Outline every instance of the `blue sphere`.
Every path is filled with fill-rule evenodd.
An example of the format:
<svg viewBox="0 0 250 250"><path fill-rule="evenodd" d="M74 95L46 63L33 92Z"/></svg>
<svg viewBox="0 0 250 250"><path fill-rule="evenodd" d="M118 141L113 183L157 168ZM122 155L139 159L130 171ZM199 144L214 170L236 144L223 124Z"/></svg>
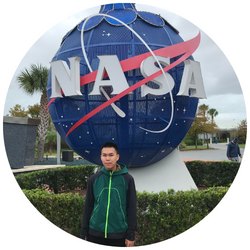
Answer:
<svg viewBox="0 0 250 250"><path fill-rule="evenodd" d="M89 96L93 88L94 82L81 86L82 96L58 98L49 106L51 117L58 132L70 148L87 160L101 166L100 155L101 146L108 141L116 143L119 149L120 161L130 167L140 167L155 163L170 154L180 143L188 131L195 117L198 99L185 96L177 96L180 86L185 63L181 63L167 72L174 78L175 85L172 90L174 110L172 123L167 130L161 133L151 133L142 129L157 131L164 129L169 123L171 116L171 101L169 93L158 96L147 95L141 98L141 88L133 90L133 95L126 95L114 103L126 114L125 118L118 116L110 105L105 108L75 129L66 137L69 130L74 124L94 109L107 101L104 95ZM90 18L84 27L84 41L86 54L93 71L98 70L99 60L97 56L104 55L117 55L120 61L148 52L146 46L125 26L113 19L101 15ZM152 13L137 11L134 4L124 3L126 4L110 4L101 6L100 12L113 16L124 22L145 40L152 51L183 42L176 29L161 17ZM80 77L87 75L90 71L84 58L81 45L81 29L86 19L67 33L63 39L60 47L52 61L63 60L69 65L68 58L77 56L81 58L80 65ZM124 73L130 87L144 78L138 68ZM49 102L51 94L51 74L48 80L47 93ZM103 87L107 93L113 92L109 87ZM170 59L171 64L176 61L179 57ZM148 86L155 87L153 82L148 82Z"/></svg>

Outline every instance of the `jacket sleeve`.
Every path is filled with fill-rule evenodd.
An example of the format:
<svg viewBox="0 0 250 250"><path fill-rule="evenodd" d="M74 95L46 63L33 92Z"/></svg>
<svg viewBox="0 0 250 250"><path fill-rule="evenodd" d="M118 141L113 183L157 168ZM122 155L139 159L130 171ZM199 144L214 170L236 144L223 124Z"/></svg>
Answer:
<svg viewBox="0 0 250 250"><path fill-rule="evenodd" d="M229 159L230 155L230 151L231 141L228 145L227 150L227 156Z"/></svg>
<svg viewBox="0 0 250 250"><path fill-rule="evenodd" d="M80 235L82 239L84 239L88 236L89 224L90 219L94 205L93 185L93 178L90 178L88 183L87 192L86 194L84 207L82 221L81 226L81 230Z"/></svg>
<svg viewBox="0 0 250 250"><path fill-rule="evenodd" d="M238 155L241 156L240 148L237 143L238 149Z"/></svg>
<svg viewBox="0 0 250 250"><path fill-rule="evenodd" d="M137 228L137 199L135 185L133 177L131 175L131 178L128 184L127 197L127 213L128 223L128 227L125 238L131 241L134 241L135 239L135 232Z"/></svg>

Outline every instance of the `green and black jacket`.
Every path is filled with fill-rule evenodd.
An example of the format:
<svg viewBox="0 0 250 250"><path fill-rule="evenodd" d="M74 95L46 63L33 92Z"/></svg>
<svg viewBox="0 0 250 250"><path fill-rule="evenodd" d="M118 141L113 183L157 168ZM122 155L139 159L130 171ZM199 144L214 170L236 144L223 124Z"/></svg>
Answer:
<svg viewBox="0 0 250 250"><path fill-rule="evenodd" d="M133 177L129 174L125 165L120 165L122 170L116 171L107 171L104 166L101 171L91 176L89 180L85 202L81 228L81 237L84 239L88 237L88 234L98 237L117 239L125 238L129 240L134 241L137 224L137 218L136 191Z"/></svg>

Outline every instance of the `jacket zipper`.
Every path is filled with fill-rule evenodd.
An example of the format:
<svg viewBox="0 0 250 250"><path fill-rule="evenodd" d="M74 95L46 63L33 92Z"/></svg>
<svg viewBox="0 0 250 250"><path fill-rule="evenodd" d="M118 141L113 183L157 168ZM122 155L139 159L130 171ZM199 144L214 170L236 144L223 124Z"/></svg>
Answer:
<svg viewBox="0 0 250 250"><path fill-rule="evenodd" d="M109 187L108 202L107 209L106 218L105 233L105 238L107 238L107 234L108 220L109 212L110 202L111 188L111 184L113 171L111 172L110 173Z"/></svg>

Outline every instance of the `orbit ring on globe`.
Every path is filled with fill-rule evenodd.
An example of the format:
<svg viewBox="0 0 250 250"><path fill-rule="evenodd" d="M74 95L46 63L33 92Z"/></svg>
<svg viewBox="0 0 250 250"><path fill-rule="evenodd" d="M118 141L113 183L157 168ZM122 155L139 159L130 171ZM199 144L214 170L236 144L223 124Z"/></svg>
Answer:
<svg viewBox="0 0 250 250"><path fill-rule="evenodd" d="M93 71L89 63L89 61L87 57L85 49L83 36L84 30L84 28L89 19L95 16L103 16L111 18L119 22L135 34L146 47L152 55L157 63L162 73L169 88L170 89L169 83L167 79L161 64L157 58L154 53L143 39L131 28L126 24L120 20L112 16L105 14L98 13L100 14L95 14L91 16L88 17L83 24L81 30L81 43L83 55L87 64L88 68L89 68L90 72L94 72ZM171 110L171 115L170 120L166 128L163 129L159 131L154 131L150 130L140 127L142 129L148 132L157 133L161 133L165 131L169 128L171 124L173 119L174 107L172 92L170 90ZM124 112L119 109L113 102L111 105L113 105L112 106L116 112L116 113L122 117L124 117ZM101 90L107 98L107 95L103 88L101 88Z"/></svg>

